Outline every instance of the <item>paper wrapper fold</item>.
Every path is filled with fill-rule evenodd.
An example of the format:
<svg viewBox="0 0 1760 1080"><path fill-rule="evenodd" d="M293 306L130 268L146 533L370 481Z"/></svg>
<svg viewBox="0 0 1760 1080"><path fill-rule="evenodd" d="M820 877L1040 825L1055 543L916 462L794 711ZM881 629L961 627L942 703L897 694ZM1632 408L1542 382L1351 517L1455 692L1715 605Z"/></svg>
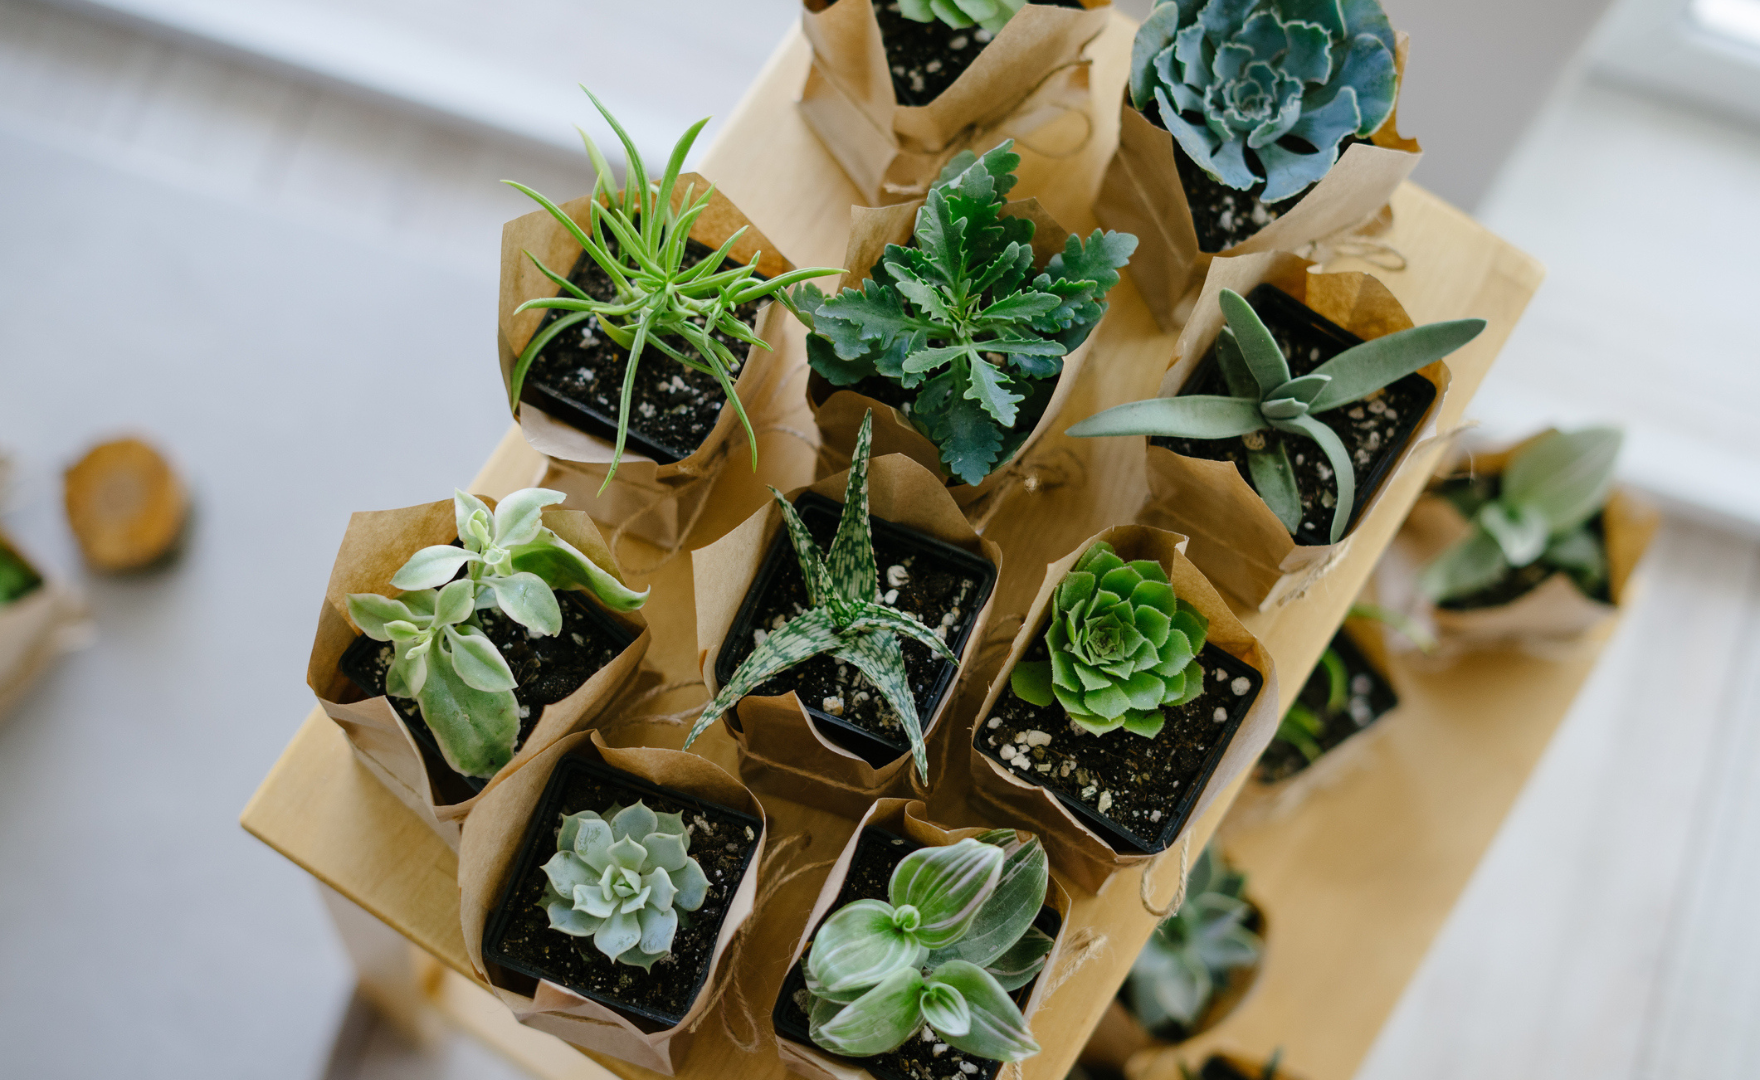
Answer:
<svg viewBox="0 0 1760 1080"><path fill-rule="evenodd" d="M948 159L965 148L981 153L1007 138L1023 138L1069 113L1088 119L1090 61L1081 55L1086 45L1104 29L1110 13L1109 0L1084 0L1084 9L1030 3L1021 8L953 84L924 106L904 106L897 101L879 25L871 0L806 0L802 28L813 49L812 65L799 104L803 117L869 204L880 205L922 198Z"/></svg>
<svg viewBox="0 0 1760 1080"><path fill-rule="evenodd" d="M1165 569L1178 597L1195 605L1210 622L1207 641L1259 671L1265 680L1261 691L1199 795L1185 827L1189 830L1232 781L1255 763L1275 732L1279 716L1277 681L1271 657L1184 552L1185 537L1139 524L1113 527L1087 539L1050 567L1005 661L989 688L982 707L962 730L955 750L969 761L972 812L1040 835L1056 868L1072 882L1091 892L1098 892L1112 874L1157 857L1153 854L1117 852L1066 808L1049 789L1026 780L973 749L974 736L1008 687L1013 667L1045 630L1054 590L1078 559L1096 542L1109 542L1124 560L1153 559Z"/></svg>
<svg viewBox="0 0 1760 1080"><path fill-rule="evenodd" d="M1396 189L1406 180L1422 156L1416 141L1399 137L1395 112L1367 142L1350 145L1322 180L1294 207L1246 239L1220 252L1202 252L1175 161L1176 143L1171 133L1150 121L1132 105L1127 91L1121 102L1119 144L1105 174L1094 210L1105 227L1138 235L1139 246L1127 270L1163 331L1175 333L1184 321L1192 291L1200 286L1211 259L1263 252L1308 250L1323 262L1327 247L1356 233L1369 234L1392 220L1381 213ZM1399 33L1395 61L1403 75L1408 41Z"/></svg>
<svg viewBox="0 0 1760 1080"><path fill-rule="evenodd" d="M761 794L773 795L852 819L860 817L875 798L908 795L912 790L912 756L907 752L879 769L822 736L793 692L779 697L746 697L724 720L738 748L741 779ZM747 594L782 525L781 511L772 501L718 541L692 553L700 666L711 693L716 692L715 662ZM897 454L869 459L869 514L981 556L1001 569L1001 549L976 534L935 476L908 458ZM949 726L940 722L958 695L957 679L933 715L921 717L933 778L945 765ZM981 647L994 602L994 592L977 614L962 654L962 671L972 663ZM846 471L789 494L807 490L841 502L847 482Z"/></svg>
<svg viewBox="0 0 1760 1080"><path fill-rule="evenodd" d="M598 493L613 459L614 443L576 428L529 404L519 403L516 414L527 443L553 461L554 483L569 493L570 505L586 509L596 520L669 551L678 549L702 510L714 480L733 454L750 454L739 418L731 403L724 403L714 427L695 452L680 461L663 464L628 448L609 487ZM547 211L539 210L508 222L503 228L498 338L503 387L509 386L513 366L547 314L539 308L515 315L517 307L532 298L556 296L557 287L525 256L528 251L557 273L569 274L583 249ZM782 390L791 364L782 350L789 313L780 304L766 304L760 309L754 330L771 348L751 347L735 382L735 391L755 431L775 424L787 411ZM718 191L690 232L691 238L715 250L742 227L748 229L728 254L742 263L759 254L758 271L769 278L795 268L731 201ZM590 196L560 204L563 211L584 228L588 227ZM674 204L691 184L699 195L710 186L705 178L690 172L679 177ZM646 353L642 363L674 363L657 353Z"/></svg>
<svg viewBox="0 0 1760 1080"><path fill-rule="evenodd" d="M367 769L451 846L458 848L460 824L487 793L519 767L568 734L588 727L636 674L649 643L649 630L639 613L611 615L637 637L632 644L567 697L545 707L538 722L516 755L474 795L437 757L429 758L385 696L366 698L338 668L338 662L360 632L347 613L346 597L352 593L399 594L389 580L414 552L426 546L450 543L457 538L454 502L447 500L403 509L353 514L333 568L309 663L307 680L327 714L343 729L357 757ZM614 560L587 514L579 511L550 509L543 513L543 523L599 565L621 577Z"/></svg>
<svg viewBox="0 0 1760 1080"><path fill-rule="evenodd" d="M1041 418L1008 462L1001 462L985 480L974 486L957 481L944 470L940 450L899 410L848 388L836 387L815 372L809 378L807 394L821 438L817 474L822 477L847 469L864 415L873 410L873 456L902 453L938 477L959 505L975 515L981 501L1000 490L1014 465L1023 462L1056 421L1077 381L1093 341L1091 337L1063 358L1063 369ZM879 208L853 207L841 288L860 288L889 244L909 244L921 201ZM1029 219L1035 223L1034 265L1042 269L1052 256L1062 251L1069 234L1034 198L1007 203L1004 215Z"/></svg>
<svg viewBox="0 0 1760 1080"><path fill-rule="evenodd" d="M1408 615L1435 636L1438 648L1426 659L1395 635L1391 640L1411 662L1442 663L1470 651L1510 646L1546 658L1567 655L1600 627L1616 618L1633 584L1632 576L1661 519L1654 509L1617 487L1605 506L1602 517L1612 603L1588 598L1565 573L1554 573L1534 589L1507 604L1465 611L1444 610L1427 601L1417 590L1417 577L1426 565L1472 528L1448 500L1431 494L1420 498L1376 569L1374 580L1379 602ZM1500 475L1513 453L1533 440L1470 456L1447 471Z"/></svg>
<svg viewBox="0 0 1760 1080"><path fill-rule="evenodd" d="M842 851L824 883L788 960L790 970L805 954L819 925L830 913L848 873L863 829L872 826L927 846L944 846L985 831L978 828L946 829L929 821L922 801L890 798L874 801L861 816L856 830ZM1030 1029L1041 1001L1050 995L1048 989L1062 982L1082 959L1066 947L1072 931L1068 921L1070 906L1069 893L1054 875L1045 901L1066 920L1022 1011ZM829 1054L816 1046L797 1043L777 1032L776 1045L783 1064L792 1075L811 1080L871 1080L871 1074L853 1061ZM1051 1045L1047 1033L1034 1030L1040 1045ZM1014 823L999 818L995 827L1015 827Z"/></svg>
<svg viewBox="0 0 1760 1080"><path fill-rule="evenodd" d="M684 1059L693 1034L717 1002L731 974L721 961L753 912L768 826L762 807L750 791L717 766L697 755L659 748L612 748L595 731L569 735L531 758L485 795L465 826L459 854L460 919L466 948L475 972L522 1023L580 1046L671 1076ZM757 817L766 824L726 913L702 988L682 1021L675 1027L647 1033L617 1011L542 979L531 997L500 986L483 961L482 940L488 920L506 890L529 823L556 764L569 755L595 760L658 785Z"/></svg>
<svg viewBox="0 0 1760 1080"><path fill-rule="evenodd" d="M83 645L90 638L91 628L83 604L72 591L37 571L42 583L23 596L0 606L0 718L4 715L61 653ZM0 548L17 551L0 533Z"/></svg>
<svg viewBox="0 0 1760 1080"><path fill-rule="evenodd" d="M1231 462L1185 457L1145 440L1148 494L1137 520L1189 536L1189 556L1215 585L1248 606L1265 610L1301 595L1346 551L1356 527L1336 544L1300 545ZM1226 324L1216 298L1224 287L1245 295L1261 283L1270 283L1342 327L1367 341L1414 325L1397 300L1376 278L1360 273L1310 274L1307 261L1280 252L1214 260L1199 300L1175 346L1173 361L1159 388L1162 397L1177 394ZM1438 360L1417 372L1438 388L1432 404L1375 491L1357 493L1366 502L1357 519L1360 526L1400 475L1437 435L1437 420L1451 380L1446 363Z"/></svg>

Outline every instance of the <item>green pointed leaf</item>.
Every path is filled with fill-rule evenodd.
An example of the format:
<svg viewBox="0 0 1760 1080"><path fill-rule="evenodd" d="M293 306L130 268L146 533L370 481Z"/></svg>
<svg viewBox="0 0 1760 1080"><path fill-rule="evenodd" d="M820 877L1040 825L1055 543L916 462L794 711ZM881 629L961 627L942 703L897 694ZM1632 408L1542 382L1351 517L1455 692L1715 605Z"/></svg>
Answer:
<svg viewBox="0 0 1760 1080"><path fill-rule="evenodd" d="M871 440L872 410L865 415L858 433L846 485L844 507L826 564L831 591L849 601L872 601L878 590L878 574L872 547L867 480Z"/></svg>
<svg viewBox="0 0 1760 1080"><path fill-rule="evenodd" d="M969 930L998 885L1005 855L1001 848L967 838L947 846L922 848L907 855L896 867L889 884L889 895L894 907L912 906L921 914L921 923L915 934L916 941L930 949L942 948L960 940Z"/></svg>
<svg viewBox="0 0 1760 1080"><path fill-rule="evenodd" d="M1352 512L1355 494L1355 480L1354 465L1349 453L1338 436L1330 427L1310 415L1276 423L1279 429L1305 435L1319 445L1326 454L1333 470L1336 489L1336 500L1330 534L1330 542L1337 543L1342 538Z"/></svg>
<svg viewBox="0 0 1760 1080"><path fill-rule="evenodd" d="M845 1006L829 1019L819 1025L813 1039L822 1047L834 1053L857 1058L867 1057L897 1049L922 1026L923 1020L918 1004L924 985L923 976L914 968L905 968L895 972L855 1001Z"/></svg>
<svg viewBox="0 0 1760 1080"><path fill-rule="evenodd" d="M1035 928L1030 928L1016 943L984 968L1003 989L1012 992L1030 983L1042 969L1054 945L1054 939Z"/></svg>
<svg viewBox="0 0 1760 1080"><path fill-rule="evenodd" d="M1078 437L1133 435L1165 436L1201 439L1218 439L1239 436L1263 429L1268 425L1256 401L1211 395L1187 395L1171 398L1156 398L1119 405L1096 414L1070 427L1066 433Z"/></svg>
<svg viewBox="0 0 1760 1080"><path fill-rule="evenodd" d="M1251 305L1237 292L1225 288L1219 294L1218 301L1242 358L1256 385L1261 397L1291 379L1286 358L1270 332Z"/></svg>
<svg viewBox="0 0 1760 1080"><path fill-rule="evenodd" d="M1444 551L1425 567L1419 578L1419 590L1435 603L1470 594L1497 583L1509 572L1510 567L1497 540L1484 530L1476 528L1467 536Z"/></svg>
<svg viewBox="0 0 1760 1080"><path fill-rule="evenodd" d="M392 576L391 583L396 589L417 590L436 588L450 582L465 563L481 561L481 556L465 549L448 545L434 545L419 550Z"/></svg>
<svg viewBox="0 0 1760 1080"><path fill-rule="evenodd" d="M640 608L649 596L649 589L635 592L549 529L541 529L533 541L510 550L511 564L514 570L535 573L555 590L577 588L590 592L612 611L625 612Z"/></svg>
<svg viewBox="0 0 1760 1080"><path fill-rule="evenodd" d="M1563 533L1592 518L1605 504L1613 481L1615 464L1623 436L1617 429L1594 428L1570 432L1554 432L1537 440L1512 458L1503 474L1500 501L1511 506L1531 508L1547 521L1549 534Z"/></svg>
<svg viewBox="0 0 1760 1080"><path fill-rule="evenodd" d="M562 503L566 497L562 492L540 488L525 488L512 493L499 502L494 513L494 538L497 545L507 549L533 541L541 526L542 508Z"/></svg>
<svg viewBox="0 0 1760 1080"><path fill-rule="evenodd" d="M847 638L831 652L837 658L857 667L879 691L893 709L905 731L919 776L927 782L926 746L913 692L897 637L892 631L884 629L865 629Z"/></svg>
<svg viewBox="0 0 1760 1080"><path fill-rule="evenodd" d="M456 625L470 618L475 612L475 586L468 580L459 580L450 583L438 591L435 601L434 620L437 625Z"/></svg>
<svg viewBox="0 0 1760 1080"><path fill-rule="evenodd" d="M412 622L416 616L403 602L375 594L349 594L346 601L350 616L366 636L379 641L387 641L392 639L384 627L387 622Z"/></svg>
<svg viewBox="0 0 1760 1080"><path fill-rule="evenodd" d="M960 659L943 640L930 628L912 616L881 604L865 603L858 608L856 613L846 627L846 632L873 628L886 629L913 639L929 648L947 661L958 664Z"/></svg>
<svg viewBox="0 0 1760 1080"><path fill-rule="evenodd" d="M838 648L843 642L826 609L816 608L790 621L780 630L772 631L746 658L730 679L707 705L694 724L684 744L686 749L712 724L754 689L773 676L813 656Z"/></svg>
<svg viewBox="0 0 1760 1080"><path fill-rule="evenodd" d="M1249 468L1255 490L1284 526L1292 535L1300 525L1302 509L1296 478L1284 444L1280 439L1275 445L1264 450L1248 451Z"/></svg>
<svg viewBox="0 0 1760 1080"><path fill-rule="evenodd" d="M771 487L771 492L782 513L788 536L793 547L806 584L810 604L817 608L829 603L835 593L820 549L794 507L780 491Z"/></svg>
<svg viewBox="0 0 1760 1080"><path fill-rule="evenodd" d="M1019 1009L996 979L979 967L963 961L952 961L935 970L930 978L930 983L949 986L959 991L966 1003L971 1017L971 1030L964 1036L941 1032L949 1044L965 1052L993 1060L1009 1062L1021 1061L1038 1053L1040 1049Z"/></svg>
<svg viewBox="0 0 1760 1080"><path fill-rule="evenodd" d="M1310 375L1329 375L1331 380L1310 403L1310 412L1319 413L1353 402L1452 353L1478 336L1486 325L1485 320L1474 318L1426 324L1365 342L1337 355L1315 369Z"/></svg>
<svg viewBox="0 0 1760 1080"><path fill-rule="evenodd" d="M1539 558L1546 548L1550 531L1548 517L1532 504L1518 504L1513 507L1501 501L1494 501L1483 506L1474 521L1477 525L1496 540L1503 551L1505 560L1513 567L1525 566Z"/></svg>
<svg viewBox="0 0 1760 1080"><path fill-rule="evenodd" d="M491 693L514 690L518 682L493 642L477 627L468 625L456 630L447 626L443 632L450 649L452 667L466 684L474 689Z"/></svg>
<svg viewBox="0 0 1760 1080"><path fill-rule="evenodd" d="M933 967L951 960L964 960L982 967L990 967L1026 936L1045 901L1049 882L1048 861L1043 847L1036 837L1006 853L996 885L966 932L952 944L932 950L924 963Z"/></svg>
<svg viewBox="0 0 1760 1080"><path fill-rule="evenodd" d="M498 608L511 619L535 633L546 636L554 636L560 632L562 624L560 606L552 589L540 576L529 572L519 572L511 575L487 578L485 582L492 591Z"/></svg>

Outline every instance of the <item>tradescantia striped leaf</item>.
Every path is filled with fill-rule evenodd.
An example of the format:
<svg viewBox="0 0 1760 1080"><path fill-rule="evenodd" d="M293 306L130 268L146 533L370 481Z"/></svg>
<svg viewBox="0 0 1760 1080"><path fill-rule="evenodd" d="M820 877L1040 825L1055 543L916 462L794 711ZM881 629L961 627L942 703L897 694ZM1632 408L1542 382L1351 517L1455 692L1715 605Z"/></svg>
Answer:
<svg viewBox="0 0 1760 1080"><path fill-rule="evenodd" d="M931 949L944 948L960 940L971 928L984 905L996 889L1006 856L1000 847L965 838L949 846L920 849L906 856L896 867L889 884L889 896L894 907L912 906L921 914L921 922L915 933L916 941Z"/></svg>
<svg viewBox="0 0 1760 1080"><path fill-rule="evenodd" d="M1054 938L1031 926L1027 932L1001 955L983 967L1006 990L1013 991L1025 985L1033 979L1043 967L1054 945Z"/></svg>
<svg viewBox="0 0 1760 1080"><path fill-rule="evenodd" d="M952 944L932 950L926 961L931 967L957 958L987 968L1028 936L1048 887L1048 861L1043 847L1036 837L1019 844L1010 831L1003 846L1005 856L996 885L965 934Z"/></svg>

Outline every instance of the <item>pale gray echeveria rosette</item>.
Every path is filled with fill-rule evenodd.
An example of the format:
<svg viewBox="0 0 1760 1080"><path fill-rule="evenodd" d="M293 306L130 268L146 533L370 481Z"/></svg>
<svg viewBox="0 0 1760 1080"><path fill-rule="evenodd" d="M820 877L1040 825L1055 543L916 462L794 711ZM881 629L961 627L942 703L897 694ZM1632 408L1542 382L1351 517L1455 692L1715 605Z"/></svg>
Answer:
<svg viewBox="0 0 1760 1080"><path fill-rule="evenodd" d="M539 903L549 915L551 928L578 938L591 938L593 948L611 960L646 970L671 950L681 913L698 910L705 900L709 883L698 861L688 855L690 837L679 813L656 813L639 800L626 808L614 805L602 813L586 811L562 817L555 855L542 866L548 882Z"/></svg>
<svg viewBox="0 0 1760 1080"><path fill-rule="evenodd" d="M1398 95L1394 30L1376 0L1160 0L1139 30L1133 46L1130 91L1136 109L1157 105L1162 123L1193 162L1225 184L1244 191L1263 181L1262 202L1283 202L1324 177L1339 157L1339 144L1350 135L1367 139L1388 119Z"/></svg>

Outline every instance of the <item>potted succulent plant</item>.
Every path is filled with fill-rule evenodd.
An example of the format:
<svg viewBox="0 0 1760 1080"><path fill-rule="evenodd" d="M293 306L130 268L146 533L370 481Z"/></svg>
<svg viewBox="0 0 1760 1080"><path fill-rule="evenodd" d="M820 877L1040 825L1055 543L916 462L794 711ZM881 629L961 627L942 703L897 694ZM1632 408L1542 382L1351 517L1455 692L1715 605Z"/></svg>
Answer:
<svg viewBox="0 0 1760 1080"><path fill-rule="evenodd" d="M574 1043L670 1075L688 1050L691 1030L718 998L732 974L722 959L754 908L766 829L764 811L751 793L720 768L695 755L654 748L612 749L595 731L568 736L525 763L489 794L464 826L459 863L460 911L466 947L479 976L523 1022Z"/></svg>
<svg viewBox="0 0 1760 1080"><path fill-rule="evenodd" d="M841 293L828 297L810 283L795 290L793 304L809 328L808 351L813 373L808 389L826 458L834 463L849 452L856 428L870 411L877 413L875 440L881 453L901 452L945 476L963 506L990 489L985 482L1041 437L1074 383L1087 339L1108 308L1104 299L1135 246L1135 237L1096 230L1085 242L1061 229L1031 201L1007 202L1020 159L1006 141L979 158L966 151L953 159L922 202L854 213L847 274Z"/></svg>
<svg viewBox="0 0 1760 1080"><path fill-rule="evenodd" d="M882 799L865 815L819 894L773 1013L780 1053L790 1071L813 1080L847 1077L850 1065L879 1080L989 1080L1005 1063L1023 1061L1040 1051L1030 1026L1039 975L1049 966L1068 901L1050 881L1047 855L1037 840L1009 830L948 832L922 821L922 804Z"/></svg>
<svg viewBox="0 0 1760 1080"><path fill-rule="evenodd" d="M593 103L616 132L626 154L626 183L620 192L606 157L582 132L596 175L592 194L560 205L522 184L508 181L543 208L507 224L503 237L500 335L501 362L510 405L534 448L587 474L592 482L583 493L599 520L619 522L643 514L631 529L663 546L676 546L716 472L744 438L754 470L758 461L754 430L768 420L751 410L774 397L770 381L781 376L775 353L782 315L768 301L789 305L787 288L800 280L839 273L835 268L795 269L709 182L679 170L706 119L685 131L660 175L651 178L632 140L595 96Z"/></svg>
<svg viewBox="0 0 1760 1080"><path fill-rule="evenodd" d="M1394 116L1406 46L1376 1L1307 3L1287 0L1159 0L1136 33L1118 143L1095 212L1108 226L1136 231L1147 243L1132 271L1150 311L1169 333L1178 328L1182 300L1199 282L1210 257L1276 250L1294 251L1362 225L1379 211L1420 159L1416 142L1399 137Z"/></svg>
<svg viewBox="0 0 1760 1080"><path fill-rule="evenodd" d="M1521 644L1543 649L1575 641L1613 615L1656 521L1654 514L1614 488L1614 468L1623 436L1613 428L1590 428L1567 432L1547 431L1499 452L1472 455L1468 466L1442 478L1414 510L1377 578L1390 604L1409 611L1420 624L1432 628L1443 653L1499 644Z"/></svg>
<svg viewBox="0 0 1760 1080"><path fill-rule="evenodd" d="M913 769L922 783L929 778L929 741L937 719L950 702L961 662L978 646L997 574L997 549L978 540L934 477L901 456L869 461L871 421L863 421L849 472L789 498L772 489L775 502L719 542L694 554L704 677L716 691L692 727L686 745L725 716L742 750L742 770L778 770L790 776L790 798L812 803L814 789L853 816ZM885 499L870 512L870 487Z"/></svg>
<svg viewBox="0 0 1760 1080"><path fill-rule="evenodd" d="M1302 260L1276 254L1217 261L1157 398L1115 406L1069 428L1076 437L1148 435L1149 496L1140 519L1192 536L1191 556L1218 584L1248 604L1261 605L1300 589L1365 515L1433 423L1448 379L1440 360L1476 337L1486 325L1483 319L1460 319L1414 327L1384 286L1363 274L1310 275Z"/></svg>
<svg viewBox="0 0 1760 1080"><path fill-rule="evenodd" d="M1270 664L1261 648L1179 549L1183 538L1143 526L1123 526L1101 533L1052 566L970 731L974 804L1030 826L1046 843L1060 867L1094 889L1112 872L1165 850L1228 782L1255 760L1275 725L1275 687L1268 687Z"/></svg>
<svg viewBox="0 0 1760 1080"><path fill-rule="evenodd" d="M869 206L920 199L950 157L959 151L1026 134L1062 111L1086 111L1088 82L1084 47L1106 27L1110 0L848 0L804 0L803 29L813 49L813 63L800 99L803 115Z"/></svg>
<svg viewBox="0 0 1760 1080"><path fill-rule="evenodd" d="M371 770L450 842L478 796L518 763L593 719L638 667L648 641L645 625L633 612L647 597L624 586L593 524L581 512L546 509L564 501L560 492L528 487L495 504L460 491L448 502L353 517L337 558L308 669L308 682Z"/></svg>
<svg viewBox="0 0 1760 1080"><path fill-rule="evenodd" d="M76 645L84 634L85 621L82 607L66 589L47 579L0 533L0 716L4 713L59 653Z"/></svg>

